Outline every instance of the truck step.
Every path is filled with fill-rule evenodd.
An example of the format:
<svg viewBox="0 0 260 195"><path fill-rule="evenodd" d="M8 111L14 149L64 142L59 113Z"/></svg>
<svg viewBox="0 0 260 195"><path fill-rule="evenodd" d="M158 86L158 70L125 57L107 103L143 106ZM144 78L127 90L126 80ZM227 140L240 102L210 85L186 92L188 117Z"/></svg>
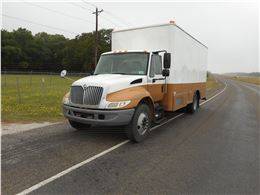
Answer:
<svg viewBox="0 0 260 195"><path fill-rule="evenodd" d="M167 118L165 117L159 119L157 119L153 122L156 124L159 124L167 120Z"/></svg>

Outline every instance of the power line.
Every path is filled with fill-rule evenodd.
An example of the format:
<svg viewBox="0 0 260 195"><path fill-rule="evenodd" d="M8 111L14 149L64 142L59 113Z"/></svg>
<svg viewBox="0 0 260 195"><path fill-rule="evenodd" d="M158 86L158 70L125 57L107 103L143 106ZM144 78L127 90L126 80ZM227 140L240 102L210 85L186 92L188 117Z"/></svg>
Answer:
<svg viewBox="0 0 260 195"><path fill-rule="evenodd" d="M75 19L80 20L91 23L93 24L94 23L90 21L82 18L70 15L63 12L62 12L48 8L42 6L29 2L24 1L24 2L33 6L41 8L55 13L68 17Z"/></svg>
<svg viewBox="0 0 260 195"><path fill-rule="evenodd" d="M85 10L89 10L90 12L94 11L90 9L83 6L77 4L73 2L68 2L71 4L77 7L79 7Z"/></svg>
<svg viewBox="0 0 260 195"><path fill-rule="evenodd" d="M120 23L125 25L127 26L131 25L129 26L133 26L132 24L126 21L115 15L109 11L105 10L104 13L106 13L106 14L111 16L119 21L120 21ZM90 5L95 8L98 7L98 6L92 3L88 2L84 0L81 1L84 2L86 4ZM115 25L115 22L112 22L112 20L107 18L105 18L111 22L109 23L113 23ZM118 26L117 24L116 26Z"/></svg>
<svg viewBox="0 0 260 195"><path fill-rule="evenodd" d="M90 9L85 7L72 2L69 3L72 4L72 5L80 8L85 10L89 10L91 14L93 12L94 11ZM99 25L103 28L105 27L103 25ZM94 22L93 23L94 25Z"/></svg>
<svg viewBox="0 0 260 195"><path fill-rule="evenodd" d="M118 25L118 24L114 22L110 19L103 15L102 14L102 18L107 20L108 22L112 24L116 27L121 27L121 25ZM105 11L104 12L105 14Z"/></svg>
<svg viewBox="0 0 260 195"><path fill-rule="evenodd" d="M113 26L117 27L120 26L118 27L122 26L117 24L110 19L104 16L101 17L103 18L109 22L109 23L115 25ZM81 1L83 2L96 8L98 7L94 4L87 2L83 0ZM74 6L82 7L80 8L89 10L91 9L82 6L76 5Z"/></svg>
<svg viewBox="0 0 260 195"><path fill-rule="evenodd" d="M42 26L50 29L53 29L69 33L74 35L78 35L78 33L76 33L63 29L55 27L50 26L48 25L42 24L32 21L21 18L16 17L4 14L2 14L3 16L13 19L29 23L36 25Z"/></svg>
<svg viewBox="0 0 260 195"><path fill-rule="evenodd" d="M113 17L119 21L119 19L122 24L123 24L123 23L128 25L133 26L132 24L124 20L119 17L108 11L103 12Z"/></svg>
<svg viewBox="0 0 260 195"><path fill-rule="evenodd" d="M84 0L81 1L84 2L86 4L90 5L95 8L97 8L97 6L95 4L88 2Z"/></svg>

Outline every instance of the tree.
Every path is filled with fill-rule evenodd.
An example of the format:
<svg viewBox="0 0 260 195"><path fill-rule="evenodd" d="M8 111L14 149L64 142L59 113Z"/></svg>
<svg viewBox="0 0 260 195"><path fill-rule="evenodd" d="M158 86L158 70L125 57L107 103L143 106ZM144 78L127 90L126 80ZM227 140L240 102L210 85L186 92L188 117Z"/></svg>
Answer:
<svg viewBox="0 0 260 195"><path fill-rule="evenodd" d="M19 28L10 32L1 29L2 37L2 65L6 70L11 69L22 70L26 69L30 70L49 71L59 71L64 68L65 68L71 71L82 72L90 71L93 69L94 59L95 32L83 33L72 39L68 39L59 34L51 35L45 32L41 32L34 35L28 30L24 28ZM99 55L104 52L110 51L111 37L112 29L101 29L99 32Z"/></svg>
<svg viewBox="0 0 260 195"><path fill-rule="evenodd" d="M3 67L4 69L8 69L8 66L6 65L16 65L21 61L23 57L22 56L22 52L20 48L13 46L5 46L3 47L2 48L1 53L2 61L4 61Z"/></svg>

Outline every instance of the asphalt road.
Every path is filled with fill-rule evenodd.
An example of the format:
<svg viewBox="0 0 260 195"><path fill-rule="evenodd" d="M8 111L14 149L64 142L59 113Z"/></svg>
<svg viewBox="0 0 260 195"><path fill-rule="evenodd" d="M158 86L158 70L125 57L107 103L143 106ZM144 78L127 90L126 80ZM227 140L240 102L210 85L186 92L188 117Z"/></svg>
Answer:
<svg viewBox="0 0 260 195"><path fill-rule="evenodd" d="M260 194L259 166L260 146L259 132L260 106L260 88L257 86L230 80L226 80L227 86L225 91L220 95L204 104L196 115L185 114L152 131L150 136L142 143L136 144L129 142L114 150L82 166L35 190L31 194L163 194L183 193L200 194L232 194ZM16 134L2 136L2 194L13 194L18 193L36 184L119 143L126 139L121 128L95 128L89 131L76 131L65 124L61 124Z"/></svg>

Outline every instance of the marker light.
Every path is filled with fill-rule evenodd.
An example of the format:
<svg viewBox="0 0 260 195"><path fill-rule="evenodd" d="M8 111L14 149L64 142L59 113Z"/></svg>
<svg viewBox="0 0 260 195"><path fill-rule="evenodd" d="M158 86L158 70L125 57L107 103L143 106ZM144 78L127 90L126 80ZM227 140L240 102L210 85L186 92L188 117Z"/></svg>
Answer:
<svg viewBox="0 0 260 195"><path fill-rule="evenodd" d="M68 92L68 94L67 92L63 98L63 102L62 100L63 104L69 104L70 98L70 92Z"/></svg>

